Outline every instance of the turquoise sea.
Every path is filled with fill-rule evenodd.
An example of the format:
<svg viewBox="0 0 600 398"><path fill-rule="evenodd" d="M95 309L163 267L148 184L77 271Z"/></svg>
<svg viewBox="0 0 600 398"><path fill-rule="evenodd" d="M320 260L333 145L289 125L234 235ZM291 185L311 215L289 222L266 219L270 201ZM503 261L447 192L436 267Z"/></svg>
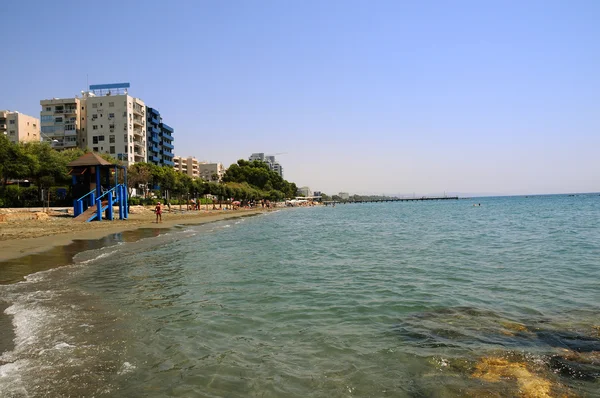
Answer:
<svg viewBox="0 0 600 398"><path fill-rule="evenodd" d="M147 229L109 236L99 241L80 241L45 253L0 264L0 396L9 397L409 397L600 397L600 194L580 195L481 198L452 201L337 205L333 207L296 208L199 226L180 226L167 231Z"/></svg>

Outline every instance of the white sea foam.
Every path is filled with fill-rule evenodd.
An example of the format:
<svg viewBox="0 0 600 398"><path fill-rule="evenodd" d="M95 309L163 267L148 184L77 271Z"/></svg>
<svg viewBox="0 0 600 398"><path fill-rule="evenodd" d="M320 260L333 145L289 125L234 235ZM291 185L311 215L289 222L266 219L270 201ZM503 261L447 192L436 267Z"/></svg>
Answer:
<svg viewBox="0 0 600 398"><path fill-rule="evenodd" d="M21 360L0 365L0 393L8 395L5 396L29 396L23 384L21 375L23 370L28 367L28 361L24 360Z"/></svg>
<svg viewBox="0 0 600 398"><path fill-rule="evenodd" d="M63 342L59 342L61 343L56 344L53 348L57 350L65 349L70 348L75 348L76 346Z"/></svg>
<svg viewBox="0 0 600 398"><path fill-rule="evenodd" d="M136 366L128 362L124 362L119 371L118 372L119 375L123 375L128 373L132 373L136 368Z"/></svg>

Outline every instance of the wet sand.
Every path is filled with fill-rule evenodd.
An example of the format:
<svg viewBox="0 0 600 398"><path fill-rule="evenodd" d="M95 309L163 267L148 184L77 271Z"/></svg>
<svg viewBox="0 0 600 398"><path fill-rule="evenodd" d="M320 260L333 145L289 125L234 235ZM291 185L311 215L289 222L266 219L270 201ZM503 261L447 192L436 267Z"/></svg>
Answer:
<svg viewBox="0 0 600 398"><path fill-rule="evenodd" d="M202 224L226 219L263 213L266 209L213 210L189 211L178 212L175 205L172 212L163 212L162 222L157 224L155 215L151 208L131 207L131 212L128 220L120 220L84 223L75 221L71 217L57 214L43 220L30 220L0 223L0 261L4 261L33 254L47 251L57 246L65 246L76 240L96 240L111 234L143 228L170 228L178 224Z"/></svg>

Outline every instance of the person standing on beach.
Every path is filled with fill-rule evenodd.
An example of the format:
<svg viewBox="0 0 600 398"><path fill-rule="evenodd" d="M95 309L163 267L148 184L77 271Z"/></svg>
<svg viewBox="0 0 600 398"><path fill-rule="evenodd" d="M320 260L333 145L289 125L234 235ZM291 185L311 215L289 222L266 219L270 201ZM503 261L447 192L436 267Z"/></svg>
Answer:
<svg viewBox="0 0 600 398"><path fill-rule="evenodd" d="M156 223L162 222L162 211L161 204L162 203L158 202L155 208L156 218Z"/></svg>

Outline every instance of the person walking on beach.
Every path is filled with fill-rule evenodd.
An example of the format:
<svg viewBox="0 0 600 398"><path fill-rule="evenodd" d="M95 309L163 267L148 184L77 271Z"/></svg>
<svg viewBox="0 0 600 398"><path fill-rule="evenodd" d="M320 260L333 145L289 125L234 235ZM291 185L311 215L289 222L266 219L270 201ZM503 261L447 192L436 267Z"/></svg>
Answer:
<svg viewBox="0 0 600 398"><path fill-rule="evenodd" d="M162 211L161 204L162 203L158 202L155 208L156 218L156 223L162 222Z"/></svg>

